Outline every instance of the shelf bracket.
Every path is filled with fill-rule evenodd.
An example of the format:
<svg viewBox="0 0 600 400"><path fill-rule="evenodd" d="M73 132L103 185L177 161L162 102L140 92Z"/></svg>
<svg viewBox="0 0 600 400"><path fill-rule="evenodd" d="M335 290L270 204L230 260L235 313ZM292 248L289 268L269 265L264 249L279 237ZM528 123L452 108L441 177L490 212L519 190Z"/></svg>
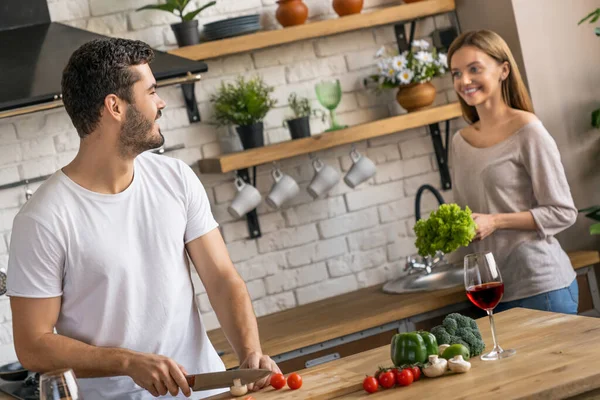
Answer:
<svg viewBox="0 0 600 400"><path fill-rule="evenodd" d="M191 123L201 122L201 118L196 99L195 94L195 83L187 83L181 84L181 86L188 115L189 121Z"/></svg>
<svg viewBox="0 0 600 400"><path fill-rule="evenodd" d="M262 236L259 222L258 215L256 209L254 209L246 214L247 223L248 227L249 234L249 238L252 239L258 238ZM237 170L237 175L244 180L247 184L250 184L256 187L256 167L254 167L253 170L254 183L250 180L248 168Z"/></svg>
<svg viewBox="0 0 600 400"><path fill-rule="evenodd" d="M449 190L452 188L451 178L448 165L449 134L450 125L450 121L446 120L446 143L445 147L442 140L440 128L438 123L429 124L429 130L433 143L436 158L441 180L441 186L444 191Z"/></svg>
<svg viewBox="0 0 600 400"><path fill-rule="evenodd" d="M404 51L409 51L411 48L411 44L414 39L415 29L415 25L416 21L414 20L410 22L410 32L408 40L407 40L406 36L405 23L399 23L394 25L394 30L398 48L400 54Z"/></svg>

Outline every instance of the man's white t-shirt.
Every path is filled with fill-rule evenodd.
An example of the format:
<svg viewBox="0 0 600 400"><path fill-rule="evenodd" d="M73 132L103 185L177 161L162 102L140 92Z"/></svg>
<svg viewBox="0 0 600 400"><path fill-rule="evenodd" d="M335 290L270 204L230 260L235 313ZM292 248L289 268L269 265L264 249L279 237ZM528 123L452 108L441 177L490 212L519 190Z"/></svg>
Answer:
<svg viewBox="0 0 600 400"><path fill-rule="evenodd" d="M181 161L166 156L144 153L135 158L133 181L125 191L114 195L92 192L78 185L59 170L44 183L18 213L13 226L8 267L8 295L32 298L62 297L62 305L56 327L57 333L95 346L124 348L167 356L184 366L190 374L225 370L224 365L209 340L197 309L185 244L218 227L211 213L209 201L201 183L190 167ZM151 399L151 394L138 386L127 376L78 380L86 400L125 399ZM192 398L201 398L224 391L195 392Z"/></svg>

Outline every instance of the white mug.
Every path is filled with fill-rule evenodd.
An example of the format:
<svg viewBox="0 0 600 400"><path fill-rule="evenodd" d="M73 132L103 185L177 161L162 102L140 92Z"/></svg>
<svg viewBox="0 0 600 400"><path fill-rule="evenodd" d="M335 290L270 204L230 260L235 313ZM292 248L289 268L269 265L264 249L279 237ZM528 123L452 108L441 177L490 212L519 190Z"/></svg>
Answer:
<svg viewBox="0 0 600 400"><path fill-rule="evenodd" d="M352 159L353 165L347 173L344 178L345 183L351 188L354 188L363 182L375 175L376 171L376 167L372 160L360 154L356 149L352 149L350 153L350 158Z"/></svg>
<svg viewBox="0 0 600 400"><path fill-rule="evenodd" d="M321 195L326 193L334 187L339 182L340 176L339 172L332 166L324 164L320 159L317 158L313 160L312 164L315 171L315 174L311 182L307 188L308 193L314 198L317 198Z"/></svg>
<svg viewBox="0 0 600 400"><path fill-rule="evenodd" d="M231 204L228 208L228 212L235 218L240 218L258 206L261 201L261 196L259 191L253 186L246 183L241 177L236 177L234 183L238 192Z"/></svg>
<svg viewBox="0 0 600 400"><path fill-rule="evenodd" d="M283 174L279 168L274 168L271 174L274 180L274 183L268 196L266 197L265 201L271 208L280 208L285 203L297 195L299 191L299 187L295 180L286 174Z"/></svg>

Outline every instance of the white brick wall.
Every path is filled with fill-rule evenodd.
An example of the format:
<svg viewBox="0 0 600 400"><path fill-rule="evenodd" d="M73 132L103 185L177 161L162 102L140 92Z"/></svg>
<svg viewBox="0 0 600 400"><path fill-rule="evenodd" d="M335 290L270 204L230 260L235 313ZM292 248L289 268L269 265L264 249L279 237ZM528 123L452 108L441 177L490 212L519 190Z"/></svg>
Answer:
<svg viewBox="0 0 600 400"><path fill-rule="evenodd" d="M201 175L215 217L219 223L232 260L241 277L246 281L256 314L261 316L386 281L401 275L405 256L414 253L414 196L418 187L425 183L440 185L430 138L425 128L417 128L354 144L358 149L377 164L377 176L352 190L342 180L323 198L313 200L305 190L314 173L308 155L280 161L279 166L301 184L301 194L280 210L272 210L263 203L259 208L262 239L248 240L246 219L234 220L226 210L235 193L232 173ZM281 119L292 114L286 101L292 91L311 99L313 107L322 109L316 98L314 85L322 79L335 78L340 80L344 94L338 110L339 121L353 125L404 113L395 102L395 90L376 96L364 88L363 79L374 70L373 55L382 44L395 45L392 25L295 43L209 60L209 70L195 88L203 123L189 124L180 87L161 88L158 93L168 104L159 122L168 146L184 144L187 148L168 154L194 166L198 159L220 154L219 136L209 98L223 81L232 81L239 73L249 77L259 74L275 88L276 108L267 115L267 143L290 139L288 131L281 127ZM0 185L51 173L71 160L79 147L79 138L63 108L29 115L0 120ZM170 25L178 20L167 12L151 11L135 12L136 8L157 0L53 0L49 2L52 19L103 34L144 40L157 49L166 50L176 46ZM200 24L228 17L259 12L265 28L281 29L274 19L275 0L219 0L218 5L199 16ZM13 218L24 203L24 187L0 191L0 267L6 265ZM8 301L0 299L0 362L14 361ZM194 271L192 277L204 323L209 330L220 325L199 277ZM350 165L348 145L314 153L324 161L345 173ZM328 1L304 0L310 10L309 19L338 18ZM436 102L455 99L451 80L447 77L433 81L439 92ZM272 165L258 166L258 186L264 195L273 183L269 175ZM436 23L448 24L444 17L417 22L417 34L429 33ZM367 0L365 11L388 4L396 4L396 0ZM330 124L313 118L311 125L314 135L322 132ZM427 194L423 199L423 212L435 207L435 200Z"/></svg>

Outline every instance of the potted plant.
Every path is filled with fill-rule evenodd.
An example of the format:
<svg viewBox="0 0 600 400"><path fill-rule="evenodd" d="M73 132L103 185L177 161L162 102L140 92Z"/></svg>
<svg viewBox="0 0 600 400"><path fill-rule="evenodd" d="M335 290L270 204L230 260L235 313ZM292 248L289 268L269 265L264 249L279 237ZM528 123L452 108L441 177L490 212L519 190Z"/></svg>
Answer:
<svg viewBox="0 0 600 400"><path fill-rule="evenodd" d="M211 96L210 101L214 104L215 118L220 125L234 124L245 150L246 149L264 146L263 128L263 120L268 111L277 103L271 96L274 88L265 84L261 77L257 76L247 80L239 75L234 83L227 83L221 82L220 88Z"/></svg>
<svg viewBox="0 0 600 400"><path fill-rule="evenodd" d="M217 1L211 1L197 9L186 13L184 13L184 9L187 7L191 0L166 0L165 4L146 5L146 6L139 8L135 11L148 10L160 10L172 13L180 18L182 22L171 24L171 27L175 35L179 47L197 44L200 42L200 38L198 28L198 21L194 19L199 13L208 8L215 5Z"/></svg>
<svg viewBox="0 0 600 400"><path fill-rule="evenodd" d="M588 208L579 210L580 213L585 213L585 216L597 222L591 225L590 228L590 234L595 235L600 235L600 206L593 206Z"/></svg>
<svg viewBox="0 0 600 400"><path fill-rule="evenodd" d="M378 73L369 77L377 84L379 89L398 88L397 100L400 105L409 112L421 110L431 105L435 101L436 90L431 82L433 78L444 75L448 68L446 54L437 52L435 48L429 51L429 43L424 40L414 40L411 49L400 54L396 51L389 51L383 46L376 54Z"/></svg>
<svg viewBox="0 0 600 400"><path fill-rule="evenodd" d="M297 139L305 137L310 137L311 135L309 119L312 112L309 100L306 98L298 97L296 93L291 93L288 99L288 103L291 109L293 110L295 118L285 120L291 135L292 139Z"/></svg>

